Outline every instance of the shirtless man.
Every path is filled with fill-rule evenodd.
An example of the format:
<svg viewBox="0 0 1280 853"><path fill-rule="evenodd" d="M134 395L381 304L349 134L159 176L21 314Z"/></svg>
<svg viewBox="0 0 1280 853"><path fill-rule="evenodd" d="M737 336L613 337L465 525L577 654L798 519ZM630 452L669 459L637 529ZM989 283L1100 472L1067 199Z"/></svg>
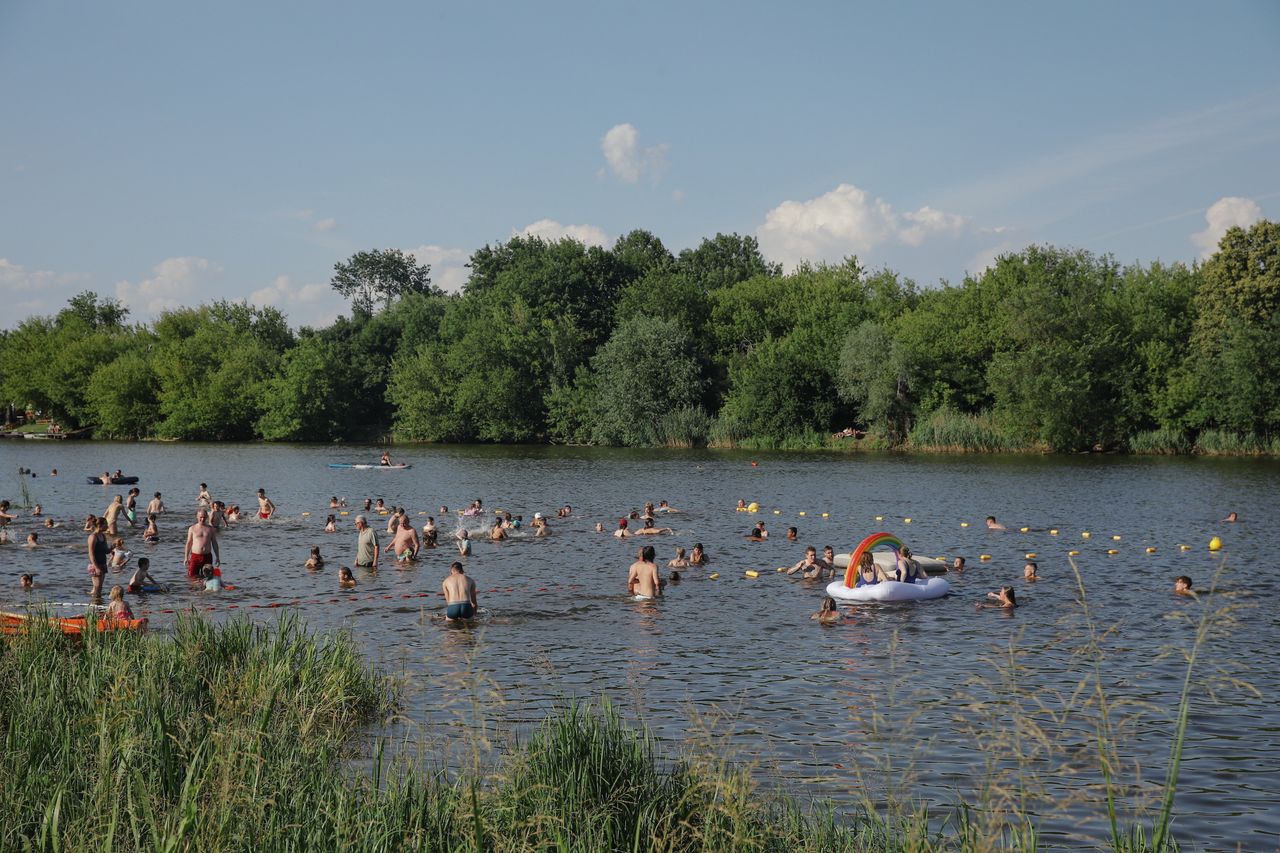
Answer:
<svg viewBox="0 0 1280 853"><path fill-rule="evenodd" d="M669 513L679 513L681 511L670 506L666 500L660 500L657 510L658 512Z"/></svg>
<svg viewBox="0 0 1280 853"><path fill-rule="evenodd" d="M793 575L799 572L806 579L818 577L824 568L823 564L818 560L816 546L807 546L803 559L787 569L787 575Z"/></svg>
<svg viewBox="0 0 1280 853"><path fill-rule="evenodd" d="M200 509L197 513L197 522L188 528L184 549L184 563L186 564L188 577L193 580L201 578L201 569L211 561L214 567L220 567L220 554L216 529L208 523L208 509Z"/></svg>
<svg viewBox="0 0 1280 853"><path fill-rule="evenodd" d="M217 530L225 529L228 525L224 503L220 501L213 501L212 503L209 521L211 525Z"/></svg>
<svg viewBox="0 0 1280 853"><path fill-rule="evenodd" d="M449 576L442 582L442 590L445 594L447 607L445 620L452 621L474 618L478 609L476 585L473 579L465 575L462 563L456 561L451 564Z"/></svg>
<svg viewBox="0 0 1280 853"><path fill-rule="evenodd" d="M669 527L665 527L659 528L654 526L653 519L646 517L643 526L634 532L634 535L649 535L674 534L675 531Z"/></svg>
<svg viewBox="0 0 1280 853"><path fill-rule="evenodd" d="M202 482L200 485L200 491L197 498L197 508L209 508L212 502L207 484Z"/></svg>
<svg viewBox="0 0 1280 853"><path fill-rule="evenodd" d="M988 530L1005 531L1006 527L998 522L997 521L994 516L989 516L985 518L985 523Z"/></svg>
<svg viewBox="0 0 1280 853"><path fill-rule="evenodd" d="M406 520L398 528L392 541L391 549L396 558L403 562L417 559L420 548L420 541L416 529Z"/></svg>
<svg viewBox="0 0 1280 853"><path fill-rule="evenodd" d="M264 489L260 488L257 492L257 498L259 505L259 519L266 520L272 518L276 510L276 508L272 501L267 497Z"/></svg>
<svg viewBox="0 0 1280 853"><path fill-rule="evenodd" d="M148 503L147 512L148 515L165 513L166 509L161 497L161 492L155 492L153 499Z"/></svg>
<svg viewBox="0 0 1280 853"><path fill-rule="evenodd" d="M655 560L655 548L647 545L640 549L638 560L630 565L627 587L628 594L639 600L650 600L654 599L662 594L662 585Z"/></svg>
<svg viewBox="0 0 1280 853"><path fill-rule="evenodd" d="M503 526L503 521L500 519L496 519L491 529L489 536L492 541L501 541L506 540L508 536Z"/></svg>

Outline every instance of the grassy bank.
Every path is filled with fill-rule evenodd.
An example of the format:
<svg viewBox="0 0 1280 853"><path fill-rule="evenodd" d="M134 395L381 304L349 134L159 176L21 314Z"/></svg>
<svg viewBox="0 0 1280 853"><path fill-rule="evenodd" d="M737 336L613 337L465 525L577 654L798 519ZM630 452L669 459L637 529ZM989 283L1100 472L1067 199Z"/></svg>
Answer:
<svg viewBox="0 0 1280 853"><path fill-rule="evenodd" d="M714 755L666 761L648 734L628 727L611 708L570 704L508 750L497 766L450 772L384 759L377 745L364 773L351 770L355 749L370 742L359 734L395 710L388 682L362 662L348 637L317 638L288 617L273 627L236 622L219 627L195 618L179 621L172 636L92 635L79 645L47 630L0 640L0 714L5 738L0 763L0 850L262 850L851 851L1034 850L1040 845L1033 816L1002 796L997 775L973 781L984 795L941 820L910 797L910 777L895 769L902 794L883 804L871 800L839 816L759 789L749 772ZM1187 677L1164 806L1149 830L1121 831L1112 808L1114 850L1176 850L1167 832L1190 688ZM1002 719L1019 700L1014 686L998 710ZM1111 753L1110 728L1099 728L1099 749Z"/></svg>

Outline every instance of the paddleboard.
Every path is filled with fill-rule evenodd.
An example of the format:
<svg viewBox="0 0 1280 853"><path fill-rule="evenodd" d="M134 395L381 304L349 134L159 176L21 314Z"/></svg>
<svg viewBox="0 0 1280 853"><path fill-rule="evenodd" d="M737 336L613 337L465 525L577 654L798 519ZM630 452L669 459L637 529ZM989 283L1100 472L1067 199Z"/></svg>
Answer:
<svg viewBox="0 0 1280 853"><path fill-rule="evenodd" d="M376 470L398 470L412 468L412 464L397 464L391 465L369 464L333 463L329 463L328 467L335 469Z"/></svg>

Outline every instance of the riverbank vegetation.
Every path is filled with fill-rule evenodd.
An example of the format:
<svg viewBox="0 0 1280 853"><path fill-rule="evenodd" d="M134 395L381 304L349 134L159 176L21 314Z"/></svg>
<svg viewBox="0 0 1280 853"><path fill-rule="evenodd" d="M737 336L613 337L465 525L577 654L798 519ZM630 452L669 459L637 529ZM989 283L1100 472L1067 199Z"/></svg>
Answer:
<svg viewBox="0 0 1280 853"><path fill-rule="evenodd" d="M852 851L1037 850L1042 846L1039 825L1049 813L1071 808L1069 826L1078 824L1080 810L1103 811L1111 849L1136 853L1178 849L1170 831L1179 766L1194 692L1239 689L1240 681L1200 677L1198 656L1229 633L1235 604L1229 596L1208 595L1191 634L1164 784L1155 791L1155 813L1130 823L1121 802L1134 794L1120 779L1134 765L1121 751L1133 704L1107 695L1108 632L1094 622L1081 584L1081 611L1070 616L1071 650L1093 673L1051 701L1020 686L1031 659L1015 645L996 650L955 713L986 762L958 795L973 798L933 812L917 797L912 763L878 753L930 706L892 679L884 702L856 720L861 745L835 757L849 764L857 804L838 813L759 788L748 768L733 763L711 742L674 760L663 755L649 735L626 724L611 706L568 703L523 738L510 738L494 763L477 756L469 767L449 768L442 756L416 756L410 743L388 759L385 740L370 733L397 710L389 680L364 664L345 633L326 639L307 633L289 616L270 626L241 620L218 626L196 617L180 617L170 636L113 633L74 641L36 622L28 634L0 638L0 721L5 747L0 754L0 847L7 850L271 850ZM1093 731L1102 790L1081 780L1068 798L1042 788L1044 778L1082 773L1087 752L1067 717ZM464 727L448 739L469 738Z"/></svg>
<svg viewBox="0 0 1280 853"><path fill-rule="evenodd" d="M474 253L463 292L447 295L430 284L429 269L396 250L361 252L336 266L332 286L352 300L352 313L321 329L293 329L278 310L223 302L169 311L149 325L131 324L121 305L86 292L53 317L30 317L0 339L0 395L12 406L50 412L66 429L91 424L99 437L319 441L379 438L440 442L543 442L634 446L788 448L865 446L949 451L1122 450L1143 453L1274 454L1280 451L1280 224L1265 221L1228 231L1215 254L1202 264L1119 264L1110 257L1040 245L1002 256L989 269L956 283L924 288L890 270L866 270L853 258L839 264L802 265L788 274L762 257L753 238L722 234L674 255L649 232L633 231L608 249L520 236Z"/></svg>

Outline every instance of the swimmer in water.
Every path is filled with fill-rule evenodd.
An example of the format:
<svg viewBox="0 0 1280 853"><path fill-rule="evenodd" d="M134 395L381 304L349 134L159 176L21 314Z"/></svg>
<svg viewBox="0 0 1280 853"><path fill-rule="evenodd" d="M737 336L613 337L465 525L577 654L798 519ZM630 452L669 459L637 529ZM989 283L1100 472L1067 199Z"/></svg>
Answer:
<svg viewBox="0 0 1280 853"><path fill-rule="evenodd" d="M698 542L693 545L689 558L689 564L695 566L703 566L709 564L709 558L705 552L702 543Z"/></svg>
<svg viewBox="0 0 1280 853"><path fill-rule="evenodd" d="M336 532L336 518L334 514L328 514L323 532L332 533Z"/></svg>
<svg viewBox="0 0 1280 853"><path fill-rule="evenodd" d="M685 569L689 567L690 563L686 557L686 553L684 547L677 547L675 558L668 562L668 568L673 569Z"/></svg>
<svg viewBox="0 0 1280 853"><path fill-rule="evenodd" d="M1224 522L1231 523L1236 523L1238 520L1238 515L1236 511L1231 511L1223 520Z"/></svg>
<svg viewBox="0 0 1280 853"><path fill-rule="evenodd" d="M62 526L52 518L46 517L44 521L43 526L47 529L53 529Z"/></svg>
<svg viewBox="0 0 1280 853"><path fill-rule="evenodd" d="M626 538L632 535L628 530L628 520L624 518L619 520L617 529L614 531L613 535L617 538Z"/></svg>
<svg viewBox="0 0 1280 853"><path fill-rule="evenodd" d="M318 571L324 569L324 561L321 555L319 546L312 546L310 556L305 563L305 568L311 571Z"/></svg>
<svg viewBox="0 0 1280 853"><path fill-rule="evenodd" d="M459 552L461 556L468 556L471 552L471 543L469 537L469 533L465 527L458 529L455 535Z"/></svg>
<svg viewBox="0 0 1280 853"><path fill-rule="evenodd" d="M798 537L798 531L796 527L793 526L788 528L786 535L786 539L789 541L797 541Z"/></svg>
<svg viewBox="0 0 1280 853"><path fill-rule="evenodd" d="M123 538L116 538L111 545L113 549L110 558L109 567L113 570L121 570L131 560L131 552L125 549L125 543Z"/></svg>
<svg viewBox="0 0 1280 853"><path fill-rule="evenodd" d="M145 557L139 557L136 568L128 583L127 589L130 594L137 594L143 592L143 585L149 585L160 586L157 580L152 577L149 573L150 560Z"/></svg>
<svg viewBox="0 0 1280 853"><path fill-rule="evenodd" d="M998 522L994 516L988 516L985 520L986 526L988 530L1001 531L1005 531L1006 527Z"/></svg>
<svg viewBox="0 0 1280 853"><path fill-rule="evenodd" d="M765 529L765 524L762 520L755 523L754 527L748 533L745 538L751 541L763 541L768 538L768 533Z"/></svg>
<svg viewBox="0 0 1280 853"><path fill-rule="evenodd" d="M1028 561L1024 567L1024 581L1033 582L1038 580L1037 568L1038 569L1036 562Z"/></svg>
<svg viewBox="0 0 1280 853"><path fill-rule="evenodd" d="M348 589L356 587L356 581L350 568L345 566L341 566L338 575L338 580L340 588Z"/></svg>
<svg viewBox="0 0 1280 853"><path fill-rule="evenodd" d="M802 578L810 578L817 577L822 568L817 558L817 551L815 546L809 546L805 549L805 553L803 558L787 570L787 575L793 575L798 572L802 573Z"/></svg>
<svg viewBox="0 0 1280 853"><path fill-rule="evenodd" d="M474 618L478 610L477 588L474 580L466 575L462 563L455 561L450 565L450 573L442 583L442 589L446 598L446 621L468 620Z"/></svg>
<svg viewBox="0 0 1280 853"><path fill-rule="evenodd" d="M273 502L267 497L264 489L260 487L257 491L257 498L259 505L259 510L258 517L262 520L268 520L272 518L276 512L276 508Z"/></svg>
<svg viewBox="0 0 1280 853"><path fill-rule="evenodd" d="M31 591L35 588L34 579L32 574L22 574L20 577L20 586L23 591Z"/></svg>
<svg viewBox="0 0 1280 853"><path fill-rule="evenodd" d="M604 533L604 528L602 522L597 522L594 529L596 533Z"/></svg>
<svg viewBox="0 0 1280 853"><path fill-rule="evenodd" d="M159 537L156 513L149 513L147 519L147 523L144 531L143 540L146 543L155 543L159 541Z"/></svg>
<svg viewBox="0 0 1280 853"><path fill-rule="evenodd" d="M669 527L665 527L659 528L654 526L653 518L647 517L644 521L643 526L635 531L634 535L651 535L672 534L676 531Z"/></svg>
<svg viewBox="0 0 1280 853"><path fill-rule="evenodd" d="M508 535L504 527L502 519L495 519L494 523L490 530L489 537L492 541L503 541L507 539Z"/></svg>
<svg viewBox="0 0 1280 853"><path fill-rule="evenodd" d="M669 513L678 513L682 511L670 506L666 500L661 500L658 505L657 510L658 512Z"/></svg>
<svg viewBox="0 0 1280 853"><path fill-rule="evenodd" d="M1185 575L1176 577L1175 582L1174 591L1176 595L1191 597L1197 597L1197 593L1192 588L1192 579L1188 576Z"/></svg>
<svg viewBox="0 0 1280 853"><path fill-rule="evenodd" d="M812 614L811 619L825 623L833 623L841 620L841 616L837 604L834 598L829 596L824 598L818 612Z"/></svg>
<svg viewBox="0 0 1280 853"><path fill-rule="evenodd" d="M965 566L965 558L961 556L956 556L953 562L952 571L959 573L963 573Z"/></svg>
<svg viewBox="0 0 1280 853"><path fill-rule="evenodd" d="M109 620L118 620L122 621L134 619L134 615L124 598L124 591L121 586L117 585L110 590L110 600L105 613L105 618Z"/></svg>
<svg viewBox="0 0 1280 853"><path fill-rule="evenodd" d="M978 603L977 609L1000 609L1011 610L1017 607L1016 597L1014 589L1009 586L1002 586L999 591L987 593L987 598L995 601L997 603Z"/></svg>
<svg viewBox="0 0 1280 853"><path fill-rule="evenodd" d="M638 600L651 600L662 595L662 584L655 561L656 552L652 546L647 545L639 550L637 561L630 566L627 584L627 594Z"/></svg>
<svg viewBox="0 0 1280 853"><path fill-rule="evenodd" d="M40 517L42 514L42 505L38 503L34 505L32 516L35 517Z"/></svg>
<svg viewBox="0 0 1280 853"><path fill-rule="evenodd" d="M747 505L744 499L739 499L735 508L739 511L746 511Z"/></svg>
<svg viewBox="0 0 1280 853"><path fill-rule="evenodd" d="M26 540L26 547L35 547L39 546L38 533L34 532L30 532Z"/></svg>

